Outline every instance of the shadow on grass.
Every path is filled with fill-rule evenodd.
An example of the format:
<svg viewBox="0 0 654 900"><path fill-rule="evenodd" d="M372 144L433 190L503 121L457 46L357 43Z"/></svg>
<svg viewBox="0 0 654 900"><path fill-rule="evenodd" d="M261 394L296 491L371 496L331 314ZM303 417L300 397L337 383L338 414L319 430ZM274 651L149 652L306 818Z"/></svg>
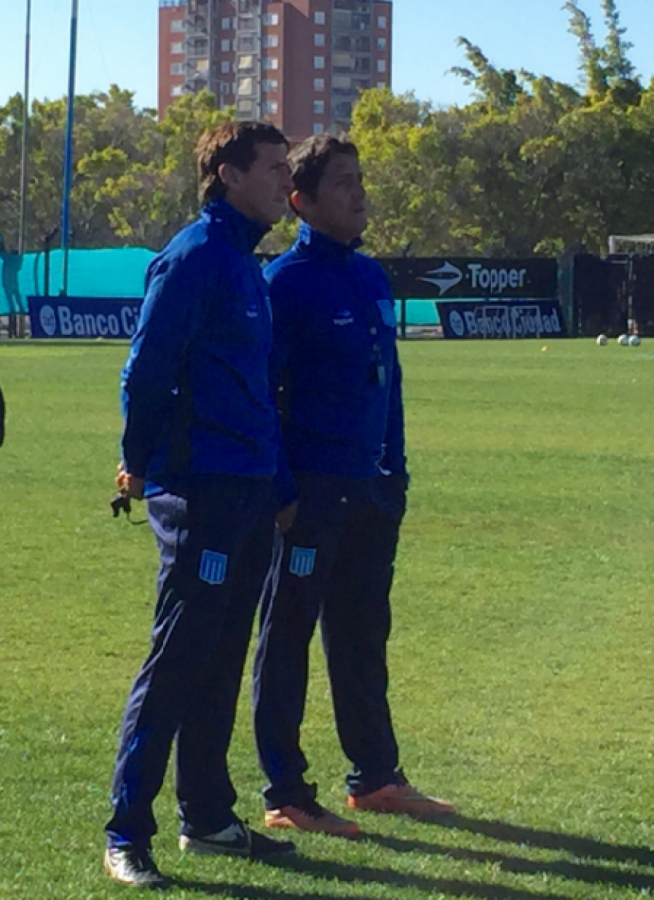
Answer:
<svg viewBox="0 0 654 900"><path fill-rule="evenodd" d="M452 897L468 897L483 900L569 900L565 895L545 894L493 884L434 878L420 874L398 872L391 869L375 869L299 856L272 861L268 864L282 870L323 879L333 879L345 884L377 884L422 891L429 895L440 893ZM438 855L454 860L496 865L505 873L533 876L547 875L592 884L603 884L654 892L654 873L635 873L564 860L536 861L489 851L444 846L425 841L406 839L366 832L361 839L400 853L419 852ZM543 849L567 852L581 858L654 866L654 853L648 848L614 844L573 835L512 825L496 820L480 820L454 815L442 820L440 826L481 835L501 841ZM290 892L245 885L203 882L174 878L171 885L188 891L240 900L339 900L335 896L320 892ZM370 896L360 894L356 900L373 900Z"/></svg>
<svg viewBox="0 0 654 900"><path fill-rule="evenodd" d="M532 846L544 849L565 851L580 858L590 858L627 863L633 862L646 866L654 866L654 852L649 848L614 844L574 835L511 825L495 820L474 819L454 815L443 820L443 826L482 835L501 841Z"/></svg>
<svg viewBox="0 0 654 900"><path fill-rule="evenodd" d="M594 884L612 885L654 891L654 875L626 872L614 869L569 862L565 860L547 861L537 861L508 856L500 853L437 845L427 842L367 833L363 838L384 848L402 853L417 852L435 854L453 860L497 865L505 873L531 875L547 875Z"/></svg>
<svg viewBox="0 0 654 900"><path fill-rule="evenodd" d="M344 884L376 884L423 891L429 896L440 893L453 897L479 898L483 900L569 900L563 895L537 893L505 887L501 885L432 878L417 874L402 873L389 869L376 869L354 866L328 861L300 857L269 864L276 868L324 879L332 879ZM342 900L342 898L320 892L310 892L269 890L261 887L218 883L214 884L174 878L171 882L175 887L208 895L234 898L238 900ZM371 896L357 895L356 900L373 900Z"/></svg>
<svg viewBox="0 0 654 900"><path fill-rule="evenodd" d="M170 882L170 887L217 897L232 898L236 900L343 900L342 896L311 893L289 893L282 891L276 891L254 886L237 885L233 884L200 882L173 878ZM353 900L378 900L370 896L359 895Z"/></svg>

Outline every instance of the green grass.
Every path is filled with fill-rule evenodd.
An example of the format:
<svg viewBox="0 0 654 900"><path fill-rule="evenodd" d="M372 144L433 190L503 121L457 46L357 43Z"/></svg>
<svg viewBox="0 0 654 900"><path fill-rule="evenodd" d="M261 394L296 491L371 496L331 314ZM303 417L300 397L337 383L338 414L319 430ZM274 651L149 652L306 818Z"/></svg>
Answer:
<svg viewBox="0 0 654 900"><path fill-rule="evenodd" d="M634 898L654 890L654 749L653 594L654 576L654 417L650 414L654 347L649 341L637 350L570 341L552 343L544 353L539 342L403 345L412 491L397 567L390 660L392 701L404 767L416 785L454 800L462 813L448 829L393 818L358 817L369 835L356 843L300 834L297 860L276 865L181 857L176 848L175 802L170 779L157 804L160 832L154 844L161 867L176 878L172 898L417 900L421 898ZM149 530L112 520L108 507L121 430L116 388L125 346L1 345L0 374L9 406L8 437L0 458L0 898L86 900L124 895L101 871L102 833L119 722L128 687L147 649L156 558ZM324 802L341 809L345 765L334 734L324 667L316 646L304 740ZM240 813L256 824L262 812L245 690L231 755Z"/></svg>

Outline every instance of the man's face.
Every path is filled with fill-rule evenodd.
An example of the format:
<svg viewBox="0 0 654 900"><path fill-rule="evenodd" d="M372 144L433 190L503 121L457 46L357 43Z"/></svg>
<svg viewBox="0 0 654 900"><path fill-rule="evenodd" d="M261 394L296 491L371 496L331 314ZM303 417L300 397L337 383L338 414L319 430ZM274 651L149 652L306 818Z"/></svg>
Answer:
<svg viewBox="0 0 654 900"><path fill-rule="evenodd" d="M262 143L256 147L257 154L248 171L243 172L230 165L222 176L227 185L227 200L236 208L250 218L266 226L271 226L280 220L288 208L287 203L292 187L287 160L287 147L283 144Z"/></svg>
<svg viewBox="0 0 654 900"><path fill-rule="evenodd" d="M303 195L299 196L300 211L307 222L319 231L343 243L349 243L360 237L367 225L366 196L361 168L357 157L348 153L333 153L324 172L314 199Z"/></svg>

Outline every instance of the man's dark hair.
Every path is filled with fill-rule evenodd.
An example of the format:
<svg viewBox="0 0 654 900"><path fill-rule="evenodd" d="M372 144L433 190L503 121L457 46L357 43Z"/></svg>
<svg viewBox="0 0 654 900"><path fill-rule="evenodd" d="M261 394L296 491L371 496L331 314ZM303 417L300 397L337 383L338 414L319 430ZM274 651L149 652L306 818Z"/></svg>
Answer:
<svg viewBox="0 0 654 900"><path fill-rule="evenodd" d="M262 144L289 145L283 133L269 123L251 121L223 123L214 129L206 132L201 136L196 147L199 181L199 196L201 204L205 205L213 200L226 197L226 187L217 172L221 164L229 164L246 173L257 158L257 147Z"/></svg>
<svg viewBox="0 0 654 900"><path fill-rule="evenodd" d="M294 189L305 194L315 201L320 183L330 160L338 154L355 156L358 160L359 153L355 145L344 136L336 136L324 133L310 137L294 148L289 156L289 163Z"/></svg>

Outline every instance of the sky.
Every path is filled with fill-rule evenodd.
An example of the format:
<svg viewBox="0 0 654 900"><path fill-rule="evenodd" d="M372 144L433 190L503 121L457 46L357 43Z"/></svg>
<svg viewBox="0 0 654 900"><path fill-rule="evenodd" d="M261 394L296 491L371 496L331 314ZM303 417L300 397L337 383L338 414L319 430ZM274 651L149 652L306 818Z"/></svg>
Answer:
<svg viewBox="0 0 654 900"><path fill-rule="evenodd" d="M461 35L478 45L494 65L503 68L522 68L575 84L578 80L578 50L575 38L567 32L567 17L559 0L394 0L394 36L393 89L397 92L414 91L418 98L440 105L465 104L470 98L470 89L456 76L447 72L452 66L465 65L465 57L455 41ZM79 0L79 48L77 78L77 93L105 90L112 82L135 92L135 103L142 107L156 107L158 0ZM31 96L41 99L62 97L67 91L71 0L32 0L32 43ZM23 88L26 0L0 0L0 19L3 25L3 50L0 59L0 105ZM646 84L654 74L654 5L651 0L618 0L621 22L634 46L630 56ZM581 7L590 15L597 38L603 39L601 0L581 0Z"/></svg>

